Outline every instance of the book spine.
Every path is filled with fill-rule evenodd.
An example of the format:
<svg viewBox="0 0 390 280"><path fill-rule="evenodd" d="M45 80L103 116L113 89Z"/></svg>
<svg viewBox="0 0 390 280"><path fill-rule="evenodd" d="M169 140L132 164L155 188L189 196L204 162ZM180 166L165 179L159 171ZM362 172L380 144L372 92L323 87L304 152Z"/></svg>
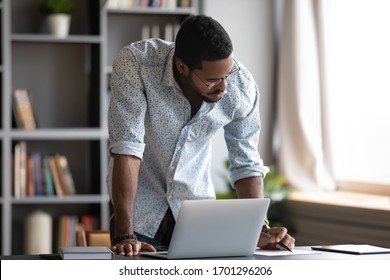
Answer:
<svg viewBox="0 0 390 280"><path fill-rule="evenodd" d="M61 164L61 157L59 154L55 154L53 157L58 178L59 181L64 195L70 195L69 188L65 179Z"/></svg>
<svg viewBox="0 0 390 280"><path fill-rule="evenodd" d="M36 124L35 117L33 112L31 95L29 93L26 89L16 89L13 94L13 105L12 107L14 111L15 120L18 127L27 130L32 130L36 128Z"/></svg>
<svg viewBox="0 0 390 280"><path fill-rule="evenodd" d="M35 191L35 195L40 196L45 194L44 191L43 187L42 172L42 161L41 154L39 153L34 153L32 154L34 165L34 173Z"/></svg>
<svg viewBox="0 0 390 280"><path fill-rule="evenodd" d="M60 159L59 157L61 169L64 177L64 180L68 189L68 194L74 195L76 192L75 184L73 178L70 168L67 158L63 155L60 155Z"/></svg>
<svg viewBox="0 0 390 280"><path fill-rule="evenodd" d="M27 155L27 162L26 189L26 196L30 197L35 196L35 187L34 168L35 168L34 163L33 157L31 155Z"/></svg>
<svg viewBox="0 0 390 280"><path fill-rule="evenodd" d="M13 177L14 183L13 181L14 189L14 197L17 199L21 197L20 177L20 156L21 150L20 143L16 143L14 147L14 164Z"/></svg>
<svg viewBox="0 0 390 280"><path fill-rule="evenodd" d="M45 155L43 158L43 169L44 177L45 193L48 195L55 195L54 185L52 176L49 163L49 156Z"/></svg>
<svg viewBox="0 0 390 280"><path fill-rule="evenodd" d="M20 195L21 197L25 197L26 195L26 189L27 175L26 177L27 171L27 151L26 142L24 141L20 141L20 168L19 172L20 182Z"/></svg>
<svg viewBox="0 0 390 280"><path fill-rule="evenodd" d="M49 156L49 160L48 158L51 173L52 175L53 180L55 189L57 195L60 196L64 195L64 194L59 177L55 161L54 156Z"/></svg>

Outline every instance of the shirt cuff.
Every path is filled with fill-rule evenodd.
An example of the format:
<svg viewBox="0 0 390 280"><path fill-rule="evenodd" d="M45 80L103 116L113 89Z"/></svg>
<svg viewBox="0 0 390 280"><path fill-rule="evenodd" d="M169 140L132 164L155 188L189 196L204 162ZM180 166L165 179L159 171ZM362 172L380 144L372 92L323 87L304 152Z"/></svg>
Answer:
<svg viewBox="0 0 390 280"><path fill-rule="evenodd" d="M117 142L109 145L109 152L111 156L111 154L115 154L130 155L135 156L141 159L143 158L143 153L145 148L145 144L141 143L137 143L131 142L121 141L123 142Z"/></svg>
<svg viewBox="0 0 390 280"><path fill-rule="evenodd" d="M260 165L261 166L255 166L248 168L244 168L232 171L230 175L231 182L233 182L233 184L237 181L244 178L252 177L256 177L260 176L264 178L269 171L269 167Z"/></svg>

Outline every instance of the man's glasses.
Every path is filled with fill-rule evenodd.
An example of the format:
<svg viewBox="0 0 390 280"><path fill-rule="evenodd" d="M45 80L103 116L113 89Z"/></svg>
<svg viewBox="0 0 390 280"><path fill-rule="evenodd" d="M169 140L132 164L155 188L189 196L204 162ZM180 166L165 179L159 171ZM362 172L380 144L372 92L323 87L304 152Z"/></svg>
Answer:
<svg viewBox="0 0 390 280"><path fill-rule="evenodd" d="M200 78L192 69L191 72L195 74L200 81L209 89L211 89L216 86L220 84L223 80L228 80L233 76L239 72L241 70L235 59L234 60L234 67L230 73L226 76L222 78L214 79L209 79L207 83Z"/></svg>

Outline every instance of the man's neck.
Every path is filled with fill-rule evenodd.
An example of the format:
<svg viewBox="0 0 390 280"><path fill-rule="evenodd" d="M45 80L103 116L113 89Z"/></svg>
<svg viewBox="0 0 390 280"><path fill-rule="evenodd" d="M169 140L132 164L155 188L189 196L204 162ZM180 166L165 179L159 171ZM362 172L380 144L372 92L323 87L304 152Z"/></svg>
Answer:
<svg viewBox="0 0 390 280"><path fill-rule="evenodd" d="M197 93L192 90L185 80L185 78L181 75L177 69L174 60L173 63L173 71L174 77L180 88L183 94L187 100L190 104L191 108L191 118L193 118L199 110L201 106L203 101L202 100Z"/></svg>

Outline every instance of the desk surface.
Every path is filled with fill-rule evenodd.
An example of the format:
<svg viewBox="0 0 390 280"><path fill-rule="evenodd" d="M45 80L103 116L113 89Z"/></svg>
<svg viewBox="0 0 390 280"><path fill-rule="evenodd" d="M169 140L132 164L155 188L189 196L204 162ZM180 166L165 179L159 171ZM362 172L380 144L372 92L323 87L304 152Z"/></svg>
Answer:
<svg viewBox="0 0 390 280"><path fill-rule="evenodd" d="M327 252L319 252L315 254L305 254L293 255L295 254L280 256L270 256L256 255L244 257L215 258L210 259L227 260L334 260L351 259L355 260L374 259L390 260L390 253L382 254L374 254L358 255L341 253ZM12 255L8 256L0 256L0 260L35 260L46 259L39 255ZM115 256L115 260L155 260L155 258L148 257L142 256L133 257ZM307 246L299 246L295 249L303 250L307 250L311 251L311 248ZM59 256L55 254L51 255L47 255L48 259L59 259Z"/></svg>

